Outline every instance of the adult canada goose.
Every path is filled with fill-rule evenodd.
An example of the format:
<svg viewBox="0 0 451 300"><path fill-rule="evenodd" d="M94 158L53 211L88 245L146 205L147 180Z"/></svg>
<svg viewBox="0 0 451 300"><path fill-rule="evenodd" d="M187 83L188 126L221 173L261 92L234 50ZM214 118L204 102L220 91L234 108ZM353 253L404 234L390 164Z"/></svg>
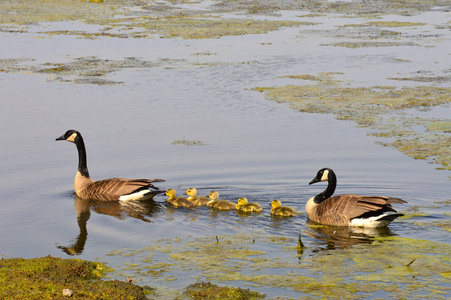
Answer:
<svg viewBox="0 0 451 300"><path fill-rule="evenodd" d="M209 196L211 200L207 203L207 205L213 208L221 210L231 210L236 208L236 204L230 201L226 200L219 200L219 194L217 191L213 191L209 193Z"/></svg>
<svg viewBox="0 0 451 300"><path fill-rule="evenodd" d="M137 179L111 178L103 180L95 181L90 177L87 165L87 159L86 150L82 136L77 130L69 130L60 137L56 138L56 141L65 140L74 143L77 147L79 159L78 169L74 182L75 192L78 197L82 199L87 199L104 201L133 200L142 200L149 199L162 192L156 187L151 184L154 182L162 182L162 179Z"/></svg>
<svg viewBox="0 0 451 300"><path fill-rule="evenodd" d="M167 201L168 203L169 204L175 207L186 207L190 208L198 206L192 201L191 201L184 197L176 197L176 190L174 189L169 189L166 191L166 195L169 197Z"/></svg>
<svg viewBox="0 0 451 300"><path fill-rule="evenodd" d="M324 168L319 170L315 178L308 184L311 184L322 181L328 181L328 186L323 192L314 197L310 198L306 204L306 213L311 220L321 224L337 226L350 226L376 228L387 226L392 221L403 214L397 212L392 208L391 204L396 203L408 203L401 199L382 196L364 196L351 194L332 196L335 190L337 182L336 176L332 169L328 168Z"/></svg>
<svg viewBox="0 0 451 300"><path fill-rule="evenodd" d="M207 197L201 196L197 196L197 189L195 188L188 188L186 193L189 197L187 199L194 202L196 205L200 206L204 206L208 204L208 203L211 199Z"/></svg>
<svg viewBox="0 0 451 300"><path fill-rule="evenodd" d="M271 209L270 214L274 216L286 217L290 217L298 215L295 209L291 207L281 205L281 201L276 199L277 200L273 200L271 204L272 208Z"/></svg>
<svg viewBox="0 0 451 300"><path fill-rule="evenodd" d="M242 197L238 199L238 203L236 205L236 209L243 212L253 212L257 213L262 211L262 208L260 204L256 203L249 203L247 198L243 197Z"/></svg>

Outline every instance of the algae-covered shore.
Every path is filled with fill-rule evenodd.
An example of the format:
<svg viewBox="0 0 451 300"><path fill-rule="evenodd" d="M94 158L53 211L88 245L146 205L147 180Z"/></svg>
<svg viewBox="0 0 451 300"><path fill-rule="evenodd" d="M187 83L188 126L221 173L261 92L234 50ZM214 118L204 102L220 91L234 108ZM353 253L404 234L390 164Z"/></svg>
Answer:
<svg viewBox="0 0 451 300"><path fill-rule="evenodd" d="M147 286L142 287L137 285L130 278L126 281L114 280L100 280L106 273L111 272L106 265L98 262L85 261L78 259L64 259L49 256L41 258L23 259L19 258L7 259L2 258L0 262L0 280L1 284L0 297L5 300L20 299L117 299L140 300L152 298L154 292L152 288ZM264 295L244 289L229 287L222 287L209 283L200 282L190 285L180 292L179 299L255 299L264 298Z"/></svg>
<svg viewBox="0 0 451 300"><path fill-rule="evenodd" d="M109 255L129 257L130 262L114 272L123 276L125 280L99 280L113 270L102 263L51 257L28 259L1 259L0 264L0 280L2 284L0 295L3 299L68 299L171 299L257 299L266 298L264 293L253 292L252 288L288 288L298 293L298 297L326 297L334 299L358 299L376 294L390 298L414 298L419 295L445 300L451 291L448 281L451 276L451 247L447 244L397 237L364 238L354 246L335 249L332 255L314 255L309 248L298 248L294 239L254 232L212 237L177 239L173 240L165 239L143 249L112 251ZM155 285L155 277L160 284L180 280L178 274L189 272L200 281L177 291L158 289ZM328 231L326 226L322 228L311 227L309 234ZM245 282L249 288L230 287L235 282ZM155 257L167 256L166 263L161 263ZM201 281L205 279L212 282L221 282L223 286ZM264 243L266 251L255 250ZM344 237L343 242L356 242ZM335 227L335 235L340 236Z"/></svg>
<svg viewBox="0 0 451 300"><path fill-rule="evenodd" d="M1 284L0 297L3 299L63 299L67 298L80 299L145 299L146 289L125 281L113 280L99 280L104 273L108 271L108 267L101 263L85 261L78 259L64 259L48 256L47 257L28 259L15 258L9 259L2 259L0 262L0 280Z"/></svg>

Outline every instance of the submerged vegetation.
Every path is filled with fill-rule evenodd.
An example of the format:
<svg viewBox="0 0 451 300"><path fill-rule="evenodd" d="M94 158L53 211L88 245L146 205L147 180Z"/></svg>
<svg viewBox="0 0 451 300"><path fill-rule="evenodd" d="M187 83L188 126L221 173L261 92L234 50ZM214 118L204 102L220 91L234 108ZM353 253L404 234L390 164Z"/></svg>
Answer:
<svg viewBox="0 0 451 300"><path fill-rule="evenodd" d="M193 146L205 146L208 144L202 141L190 140L189 140L182 138L183 139L178 139L173 141L172 144L176 145Z"/></svg>
<svg viewBox="0 0 451 300"><path fill-rule="evenodd" d="M190 299L218 299L233 300L238 299L242 300L251 299L259 299L264 298L264 295L257 292L253 292L246 289L237 288L229 287L220 287L216 285L209 282L203 282L199 283L195 283L187 287L185 294L187 294Z"/></svg>
<svg viewBox="0 0 451 300"><path fill-rule="evenodd" d="M221 236L179 239L165 239L156 241L151 245L139 250L122 250L112 251L109 255L123 255L135 260L119 272L119 276L128 276L143 284L158 284L158 282L182 280L184 273L191 274L192 279L198 281L206 280L221 283L240 281L246 283L255 290L262 288L286 288L296 292L298 296L313 297L319 296L343 299L359 299L382 293L385 298L409 298L425 295L437 299L446 298L451 292L451 287L448 283L451 272L451 245L422 240L394 237L372 237L368 243L357 244L349 248L335 249L333 255L322 255L305 248L299 253L296 239L270 235L256 232L252 234L241 233Z"/></svg>

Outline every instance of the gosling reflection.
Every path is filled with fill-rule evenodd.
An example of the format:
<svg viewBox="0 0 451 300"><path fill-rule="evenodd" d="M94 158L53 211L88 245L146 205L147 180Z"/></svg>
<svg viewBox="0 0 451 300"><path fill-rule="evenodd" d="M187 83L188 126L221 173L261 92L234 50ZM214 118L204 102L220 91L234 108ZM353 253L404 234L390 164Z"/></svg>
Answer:
<svg viewBox="0 0 451 300"><path fill-rule="evenodd" d="M91 215L91 210L99 214L110 215L120 220L124 220L128 218L135 218L147 223L152 223L151 217L162 209L162 205L152 199L144 201L131 201L123 203L114 201L104 202L88 200L79 198L77 195L74 195L75 201L75 208L77 216L77 222L80 232L76 238L70 241L68 246L56 246L68 255L80 255L84 250L86 243L88 234L87 227L87 223Z"/></svg>
<svg viewBox="0 0 451 300"><path fill-rule="evenodd" d="M307 235L315 239L320 249L326 250L341 249L348 248L355 245L362 244L368 244L372 243L375 237L388 236L392 236L394 235L388 227L378 228L364 228L340 226L341 227L335 226L322 225L307 219L307 229L304 231Z"/></svg>

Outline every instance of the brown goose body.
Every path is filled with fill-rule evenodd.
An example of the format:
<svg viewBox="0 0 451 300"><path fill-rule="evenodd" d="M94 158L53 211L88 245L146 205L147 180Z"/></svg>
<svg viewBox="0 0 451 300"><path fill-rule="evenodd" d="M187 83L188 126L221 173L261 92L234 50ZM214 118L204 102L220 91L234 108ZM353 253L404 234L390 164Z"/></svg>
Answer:
<svg viewBox="0 0 451 300"><path fill-rule="evenodd" d="M391 204L398 203L406 203L406 201L398 198L394 198L383 196L366 196L351 194L332 196L336 186L336 175L330 168L324 168L319 171L317 175L310 183L311 184L322 181L328 181L328 186L325 191L316 196L309 199L306 205L306 212L310 220L322 224L336 226L346 226L369 227L377 228L386 226L392 221L398 217L403 215L392 208Z"/></svg>
<svg viewBox="0 0 451 300"><path fill-rule="evenodd" d="M197 189L195 188L188 188L186 193L189 197L187 199L193 202L198 206L206 206L211 199L207 197L201 196L197 196Z"/></svg>
<svg viewBox="0 0 451 300"><path fill-rule="evenodd" d="M219 198L219 194L217 191L213 191L209 193L210 200L207 205L215 209L222 210L231 210L236 208L236 204L230 201L226 200L220 200Z"/></svg>
<svg viewBox="0 0 451 300"><path fill-rule="evenodd" d="M65 134L55 140L65 140L74 143L77 147L79 158L78 170L75 178L74 185L76 195L82 199L86 199L103 201L136 200L142 200L149 199L162 192L151 183L156 182L162 182L162 179L137 179L111 178L97 181L91 180L87 166L87 159L86 150L83 139L79 131L73 130L69 130Z"/></svg>

